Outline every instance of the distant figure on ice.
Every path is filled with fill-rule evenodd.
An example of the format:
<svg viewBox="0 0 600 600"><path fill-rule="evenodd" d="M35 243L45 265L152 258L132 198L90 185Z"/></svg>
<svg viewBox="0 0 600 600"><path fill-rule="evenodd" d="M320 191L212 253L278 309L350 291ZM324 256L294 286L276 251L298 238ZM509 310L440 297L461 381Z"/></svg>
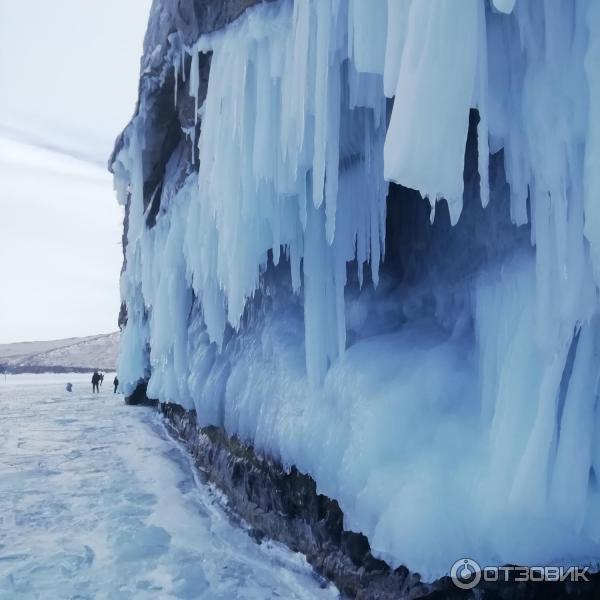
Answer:
<svg viewBox="0 0 600 600"><path fill-rule="evenodd" d="M101 386L103 382L104 378L104 373L100 373L99 377L100 377L99 381L99 385Z"/></svg>
<svg viewBox="0 0 600 600"><path fill-rule="evenodd" d="M66 391L71 392L72 392L72 383L68 382L66 385Z"/></svg>
<svg viewBox="0 0 600 600"><path fill-rule="evenodd" d="M95 392L99 393L99 382L101 381L101 377L96 369L93 374L91 382L92 382L93 392L94 393Z"/></svg>
<svg viewBox="0 0 600 600"><path fill-rule="evenodd" d="M114 389L114 393L117 393L118 385L119 385L119 381L117 376L116 375L113 381Z"/></svg>

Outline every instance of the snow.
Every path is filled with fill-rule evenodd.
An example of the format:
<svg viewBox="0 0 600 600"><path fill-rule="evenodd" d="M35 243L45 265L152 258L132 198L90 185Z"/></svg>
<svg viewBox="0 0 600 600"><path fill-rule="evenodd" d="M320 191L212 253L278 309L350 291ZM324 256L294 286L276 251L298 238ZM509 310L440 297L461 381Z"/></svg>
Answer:
<svg viewBox="0 0 600 600"><path fill-rule="evenodd" d="M600 230L598 220L598 41L600 25L597 3L448 1L376 2L368 12L360 2L310 1L257 6L224 31L201 37L186 53L213 52L198 148L201 165L172 196L151 231L144 227L140 150L146 124L142 110L115 165L123 186L132 189L126 268L120 284L130 317L122 339L118 373L127 393L146 378L150 395L196 409L202 423L222 426L262 451L315 477L319 491L339 500L347 528L366 534L376 554L395 566L405 564L428 580L447 574L452 562L466 555L486 564L597 564L600 554L599 500L598 301ZM386 212L408 195L387 197L390 181L416 190L431 203L431 225L424 240L404 222L405 239L386 239ZM404 245L417 252L414 277L402 280L385 259L385 249ZM467 180L465 156L471 108L479 112L475 185ZM454 228L443 233L446 217Z"/></svg>
<svg viewBox="0 0 600 600"><path fill-rule="evenodd" d="M182 447L170 439L156 411L125 407L121 396L106 389L92 397L88 375L68 375L75 388L71 395L64 390L67 375L15 376L0 379L0 403L4 409L0 428L0 504L2 537L0 543L0 598L10 600L35 597L160 598L262 599L270 595L296 599L337 598L334 587L322 588L303 557L267 540L259 545L228 516L219 493L201 481Z"/></svg>

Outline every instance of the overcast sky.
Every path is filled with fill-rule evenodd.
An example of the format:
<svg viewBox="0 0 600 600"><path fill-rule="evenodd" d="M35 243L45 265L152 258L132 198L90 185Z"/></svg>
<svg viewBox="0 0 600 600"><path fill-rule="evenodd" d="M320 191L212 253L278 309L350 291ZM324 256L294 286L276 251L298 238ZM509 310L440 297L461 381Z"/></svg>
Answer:
<svg viewBox="0 0 600 600"><path fill-rule="evenodd" d="M118 280L121 261L120 243L122 212L115 199L111 178L104 167L116 136L132 116L136 99L140 54L151 0L0 0L0 342L59 338L115 331L119 304Z"/></svg>

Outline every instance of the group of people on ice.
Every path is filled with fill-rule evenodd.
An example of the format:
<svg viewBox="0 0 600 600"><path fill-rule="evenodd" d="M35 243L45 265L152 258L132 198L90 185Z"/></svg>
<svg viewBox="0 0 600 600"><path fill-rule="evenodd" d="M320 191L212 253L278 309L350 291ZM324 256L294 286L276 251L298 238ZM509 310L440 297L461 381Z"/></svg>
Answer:
<svg viewBox="0 0 600 600"><path fill-rule="evenodd" d="M98 370L95 370L92 376L91 380L93 393L99 393L99 389L102 384L104 380L104 374L99 372ZM115 375L113 382L114 388L114 392L112 393L117 393L119 382L118 377ZM73 389L73 384L69 382L66 385L66 390L71 393Z"/></svg>
<svg viewBox="0 0 600 600"><path fill-rule="evenodd" d="M95 370L92 376L91 380L93 392L99 393L99 388L102 384L104 380L104 374L97 371L99 370ZM114 389L114 393L116 393L118 388L119 382L118 378L116 375L113 381Z"/></svg>

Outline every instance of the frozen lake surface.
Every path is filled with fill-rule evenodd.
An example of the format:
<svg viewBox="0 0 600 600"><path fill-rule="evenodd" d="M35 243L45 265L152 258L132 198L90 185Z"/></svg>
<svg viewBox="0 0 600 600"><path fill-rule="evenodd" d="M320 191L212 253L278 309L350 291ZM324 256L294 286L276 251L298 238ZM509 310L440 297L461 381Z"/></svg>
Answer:
<svg viewBox="0 0 600 600"><path fill-rule="evenodd" d="M201 482L182 446L170 439L157 413L152 409L124 406L122 395L112 395L112 376L108 374L100 395L91 395L90 375L19 375L0 378L0 599L39 598L83 599L92 598L155 598L258 599L303 599L338 598L337 591L331 586L324 588L302 557L273 542L258 544L226 514L220 494ZM64 390L67 380L75 385L71 395Z"/></svg>

